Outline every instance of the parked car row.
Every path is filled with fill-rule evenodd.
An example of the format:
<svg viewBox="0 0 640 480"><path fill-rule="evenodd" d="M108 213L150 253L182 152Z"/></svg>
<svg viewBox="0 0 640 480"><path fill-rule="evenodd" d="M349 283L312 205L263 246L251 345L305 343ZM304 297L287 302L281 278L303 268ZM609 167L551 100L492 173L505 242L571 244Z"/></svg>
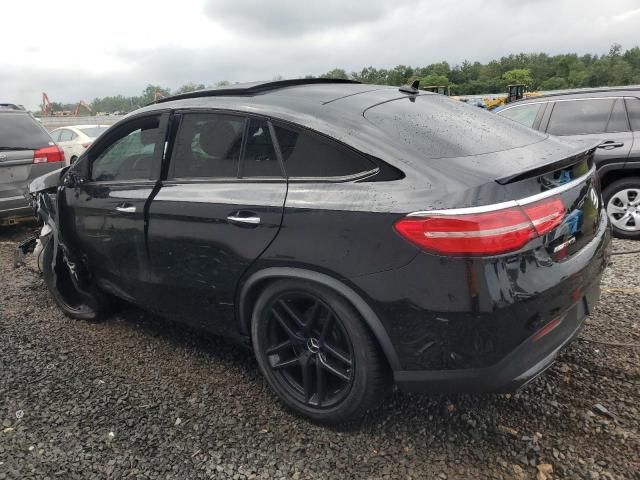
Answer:
<svg viewBox="0 0 640 480"><path fill-rule="evenodd" d="M33 213L29 206L25 195L28 184L36 177L74 162L108 126L100 125L87 125L58 128L49 133L34 116L19 105L8 103L0 103L0 225L11 224L21 220L33 218Z"/></svg>

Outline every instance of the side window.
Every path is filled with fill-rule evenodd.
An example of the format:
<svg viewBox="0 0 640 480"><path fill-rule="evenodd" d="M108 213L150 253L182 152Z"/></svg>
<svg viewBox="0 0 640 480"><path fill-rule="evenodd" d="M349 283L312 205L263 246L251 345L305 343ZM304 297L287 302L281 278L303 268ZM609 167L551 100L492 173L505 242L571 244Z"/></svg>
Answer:
<svg viewBox="0 0 640 480"><path fill-rule="evenodd" d="M66 141L70 141L72 138L72 133L70 130L66 129L62 129L60 132L60 134L59 141L64 142Z"/></svg>
<svg viewBox="0 0 640 480"><path fill-rule="evenodd" d="M551 116L547 130L547 133L558 135L567 135L590 134L604 133L614 104L614 99L590 99L583 100L556 101Z"/></svg>
<svg viewBox="0 0 640 480"><path fill-rule="evenodd" d="M163 131L160 127L160 115L133 120L119 128L115 133L116 138L104 148L99 151L93 159L91 166L91 180L98 181L146 180L150 178L155 157L161 155L164 147L164 138Z"/></svg>
<svg viewBox="0 0 640 480"><path fill-rule="evenodd" d="M60 130L55 131L51 132L51 136L54 142L59 142L60 140L60 135L62 131Z"/></svg>
<svg viewBox="0 0 640 480"><path fill-rule="evenodd" d="M611 114L606 130L606 132L629 132L629 125L627 117L626 108L625 110L624 100L621 98L616 101Z"/></svg>
<svg viewBox="0 0 640 480"><path fill-rule="evenodd" d="M640 131L640 99L634 98L626 98L626 104L632 131Z"/></svg>
<svg viewBox="0 0 640 480"><path fill-rule="evenodd" d="M245 149L242 164L242 171L241 173L243 177L282 177L282 173L271 138L268 122L262 119L250 119Z"/></svg>
<svg viewBox="0 0 640 480"><path fill-rule="evenodd" d="M224 114L188 113L183 116L172 153L171 178L194 178L237 177L242 140L245 124L245 117Z"/></svg>
<svg viewBox="0 0 640 480"><path fill-rule="evenodd" d="M283 158L286 172L289 177L316 178L338 177L354 175L372 170L377 167L364 157L336 143L315 134L293 130L285 127L275 126L276 135Z"/></svg>
<svg viewBox="0 0 640 480"><path fill-rule="evenodd" d="M530 128L532 128L540 109L545 105L542 103L536 103L532 104L527 104L506 109L498 112L498 114L509 119L517 122Z"/></svg>
<svg viewBox="0 0 640 480"><path fill-rule="evenodd" d="M70 140L74 140L79 136L76 133L70 130L69 133L70 131L71 136Z"/></svg>

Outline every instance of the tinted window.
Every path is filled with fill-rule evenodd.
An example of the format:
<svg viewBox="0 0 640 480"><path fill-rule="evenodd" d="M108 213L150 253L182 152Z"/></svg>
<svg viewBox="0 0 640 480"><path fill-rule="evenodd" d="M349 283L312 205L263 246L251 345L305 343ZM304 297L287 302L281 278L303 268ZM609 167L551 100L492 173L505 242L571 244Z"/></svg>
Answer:
<svg viewBox="0 0 640 480"><path fill-rule="evenodd" d="M72 140L73 136L73 132L67 129L62 129L60 132L59 142L63 142Z"/></svg>
<svg viewBox="0 0 640 480"><path fill-rule="evenodd" d="M527 104L506 109L498 112L499 115L517 122L528 127L532 128L539 111L545 105L541 103L536 103L534 104Z"/></svg>
<svg viewBox="0 0 640 480"><path fill-rule="evenodd" d="M2 113L0 116L0 147L8 148L27 149L37 149L48 145L52 140L50 136L30 115L23 113Z"/></svg>
<svg viewBox="0 0 640 480"><path fill-rule="evenodd" d="M555 103L548 126L547 132L556 135L596 134L605 132L614 101L614 99L592 99L588 100L559 101Z"/></svg>
<svg viewBox="0 0 640 480"><path fill-rule="evenodd" d="M245 121L243 117L221 114L185 114L182 120L172 155L172 178L237 177L239 160Z"/></svg>
<svg viewBox="0 0 640 480"><path fill-rule="evenodd" d="M606 131L609 132L629 132L629 126L627 118L627 115L623 99L618 99L616 101L609 120Z"/></svg>
<svg viewBox="0 0 640 480"><path fill-rule="evenodd" d="M164 137L163 132L159 125L160 117L151 117L132 121L116 131L116 138L101 151L92 163L92 180L99 181L141 180L150 179L154 157L162 154L164 143Z"/></svg>
<svg viewBox="0 0 640 480"><path fill-rule="evenodd" d="M272 141L267 120L251 119L248 127L246 144L242 167L242 177L281 177L282 173L280 167Z"/></svg>
<svg viewBox="0 0 640 480"><path fill-rule="evenodd" d="M318 135L293 130L283 127L275 126L276 134L283 158L287 175L291 177L307 177L320 178L348 176L372 170L376 167L367 159L345 148Z"/></svg>
<svg viewBox="0 0 640 480"><path fill-rule="evenodd" d="M636 98L627 98L626 103L627 109L632 131L640 131L640 100Z"/></svg>

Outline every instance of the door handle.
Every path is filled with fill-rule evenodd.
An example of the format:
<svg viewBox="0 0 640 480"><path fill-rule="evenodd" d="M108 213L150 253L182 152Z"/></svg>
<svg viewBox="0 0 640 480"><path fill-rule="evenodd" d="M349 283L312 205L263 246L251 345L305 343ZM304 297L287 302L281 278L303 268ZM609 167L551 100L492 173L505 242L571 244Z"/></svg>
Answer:
<svg viewBox="0 0 640 480"><path fill-rule="evenodd" d="M261 221L260 217L254 216L239 216L238 214L234 214L227 217L227 221L232 224L235 224L251 226L255 226L260 225Z"/></svg>
<svg viewBox="0 0 640 480"><path fill-rule="evenodd" d="M609 149L617 148L625 146L623 142L606 141L602 143L596 148Z"/></svg>
<svg viewBox="0 0 640 480"><path fill-rule="evenodd" d="M116 207L116 211L123 213L135 213L136 211L136 207L134 206L130 206L126 204L123 204Z"/></svg>

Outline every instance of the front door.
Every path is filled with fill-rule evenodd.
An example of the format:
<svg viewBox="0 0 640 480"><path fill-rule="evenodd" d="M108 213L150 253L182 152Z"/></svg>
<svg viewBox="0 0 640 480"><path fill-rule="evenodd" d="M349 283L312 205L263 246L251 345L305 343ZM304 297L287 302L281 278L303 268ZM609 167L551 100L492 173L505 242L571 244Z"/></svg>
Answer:
<svg viewBox="0 0 640 480"><path fill-rule="evenodd" d="M246 270L262 253L278 233L282 217L287 186L272 140L270 123L265 120L223 113L193 113L185 112L175 117L180 123L172 151L167 176L149 208L148 242L151 267L151 281L148 305L159 313L214 331L231 334L237 333L237 325L234 321L234 298L238 282Z"/></svg>
<svg viewBox="0 0 640 480"><path fill-rule="evenodd" d="M86 254L90 270L101 286L132 300L136 298L141 278L146 271L146 255L144 237L144 207L159 178L160 166L164 150L168 113L163 113L134 118L111 131L92 146L87 155L72 168L84 171L85 180L65 189L64 198L63 228L65 237L79 244L81 251Z"/></svg>

